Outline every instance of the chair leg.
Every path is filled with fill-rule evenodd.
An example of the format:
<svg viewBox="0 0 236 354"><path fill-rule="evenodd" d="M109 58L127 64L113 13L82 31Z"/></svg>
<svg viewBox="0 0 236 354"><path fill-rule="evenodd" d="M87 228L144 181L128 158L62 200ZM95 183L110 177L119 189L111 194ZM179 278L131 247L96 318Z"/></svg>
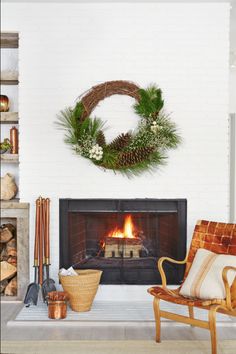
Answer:
<svg viewBox="0 0 236 354"><path fill-rule="evenodd" d="M217 341L216 324L216 311L218 306L212 306L209 311L209 325L211 340L212 354L217 354Z"/></svg>
<svg viewBox="0 0 236 354"><path fill-rule="evenodd" d="M192 306L188 306L189 313L189 317L193 319L194 319L194 308ZM195 326L191 324L191 327L193 327Z"/></svg>
<svg viewBox="0 0 236 354"><path fill-rule="evenodd" d="M159 299L155 297L154 296L154 300L153 305L155 318L156 328L156 342L161 342L160 336L161 332L160 314L160 310L159 305L160 299Z"/></svg>

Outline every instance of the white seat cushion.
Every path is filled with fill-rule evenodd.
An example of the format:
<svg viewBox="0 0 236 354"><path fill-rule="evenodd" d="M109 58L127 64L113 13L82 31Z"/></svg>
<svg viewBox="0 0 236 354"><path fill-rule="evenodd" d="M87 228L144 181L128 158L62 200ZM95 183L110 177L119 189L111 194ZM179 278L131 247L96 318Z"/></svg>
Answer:
<svg viewBox="0 0 236 354"><path fill-rule="evenodd" d="M180 292L180 294L186 297L204 299L223 299L226 297L224 283L223 284L222 273L224 267L228 266L232 266L236 267L236 256L232 255L216 254L212 252L205 249L198 249L195 256L191 267L187 277L182 286ZM235 271L231 270L228 273L228 280L230 287L233 282L236 275Z"/></svg>

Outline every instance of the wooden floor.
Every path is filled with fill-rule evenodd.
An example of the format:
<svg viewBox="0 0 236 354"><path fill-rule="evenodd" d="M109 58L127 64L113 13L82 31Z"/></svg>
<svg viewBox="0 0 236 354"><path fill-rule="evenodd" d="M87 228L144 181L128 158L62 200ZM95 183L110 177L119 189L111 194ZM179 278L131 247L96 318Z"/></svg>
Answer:
<svg viewBox="0 0 236 354"><path fill-rule="evenodd" d="M26 326L22 327L18 326L7 326L8 320L13 320L23 305L14 303L8 304L1 304L1 323L2 321L1 339L6 341L17 340L29 341L46 340L137 340L154 340L154 325L151 323L127 324L116 326L110 324L96 325L90 324L83 327L68 326L64 327L32 326ZM162 340L209 340L209 332L203 329L193 328L189 326L184 326L180 325L174 326L169 326L165 323L162 329ZM232 326L218 325L217 330L219 340L236 340L236 327Z"/></svg>

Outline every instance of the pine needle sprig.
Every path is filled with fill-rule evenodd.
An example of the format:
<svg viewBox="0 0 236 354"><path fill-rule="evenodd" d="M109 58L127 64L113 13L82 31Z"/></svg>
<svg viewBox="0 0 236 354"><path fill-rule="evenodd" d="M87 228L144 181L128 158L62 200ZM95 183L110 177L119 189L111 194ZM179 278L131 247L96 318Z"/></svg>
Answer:
<svg viewBox="0 0 236 354"><path fill-rule="evenodd" d="M60 112L58 116L58 120L56 123L59 128L66 131L64 140L66 144L71 145L72 149L84 156L88 158L89 152L94 143L96 145L96 140L98 136L103 130L105 123L99 118L93 118L88 117L81 121L79 118L83 112L83 110L80 104L77 104L75 110L68 108Z"/></svg>
<svg viewBox="0 0 236 354"><path fill-rule="evenodd" d="M101 167L103 167L107 169L111 169L114 170L117 164L117 162L118 152L114 150L110 150L108 147L104 147L103 150L103 156L101 161L97 161L96 164Z"/></svg>
<svg viewBox="0 0 236 354"><path fill-rule="evenodd" d="M70 108L66 108L66 109L59 112L61 113L57 116L59 121L55 122L59 129L67 131L66 132L65 137L64 139L65 143L73 145L76 144L79 138L78 125L78 121L73 114L73 112Z"/></svg>
<svg viewBox="0 0 236 354"><path fill-rule="evenodd" d="M73 110L73 114L74 118L80 120L84 112L84 107L82 103L83 102L78 101L80 102L77 102L75 108Z"/></svg>
<svg viewBox="0 0 236 354"><path fill-rule="evenodd" d="M160 88L159 88L155 85L151 85L145 90L146 89L141 89L139 90L140 100L139 102L135 103L134 107L135 113L145 118L152 117L157 117L159 112L163 108L164 104L164 100L162 98L162 92Z"/></svg>
<svg viewBox="0 0 236 354"><path fill-rule="evenodd" d="M178 132L178 130L176 124L172 121L171 120L169 116L163 113L157 118L156 122L159 127L159 128L156 134L154 134L154 138L155 144L159 147L166 148L164 149L173 148L177 148L179 144L180 144L182 140Z"/></svg>

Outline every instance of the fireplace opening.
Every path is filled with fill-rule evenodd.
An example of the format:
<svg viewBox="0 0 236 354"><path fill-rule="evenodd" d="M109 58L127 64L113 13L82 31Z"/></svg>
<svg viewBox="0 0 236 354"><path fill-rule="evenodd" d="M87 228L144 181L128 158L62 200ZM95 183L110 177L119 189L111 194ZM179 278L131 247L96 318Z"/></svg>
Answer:
<svg viewBox="0 0 236 354"><path fill-rule="evenodd" d="M87 268L103 270L101 284L149 284L160 283L160 276L157 270L157 262L160 257L165 256L180 260L184 258L186 250L186 200L182 199L176 200L139 199L135 200L116 200L102 199L98 200L80 199L60 199L60 267L68 267L72 265L75 269L83 269ZM179 284L183 278L184 267L166 263L165 268L169 284Z"/></svg>

